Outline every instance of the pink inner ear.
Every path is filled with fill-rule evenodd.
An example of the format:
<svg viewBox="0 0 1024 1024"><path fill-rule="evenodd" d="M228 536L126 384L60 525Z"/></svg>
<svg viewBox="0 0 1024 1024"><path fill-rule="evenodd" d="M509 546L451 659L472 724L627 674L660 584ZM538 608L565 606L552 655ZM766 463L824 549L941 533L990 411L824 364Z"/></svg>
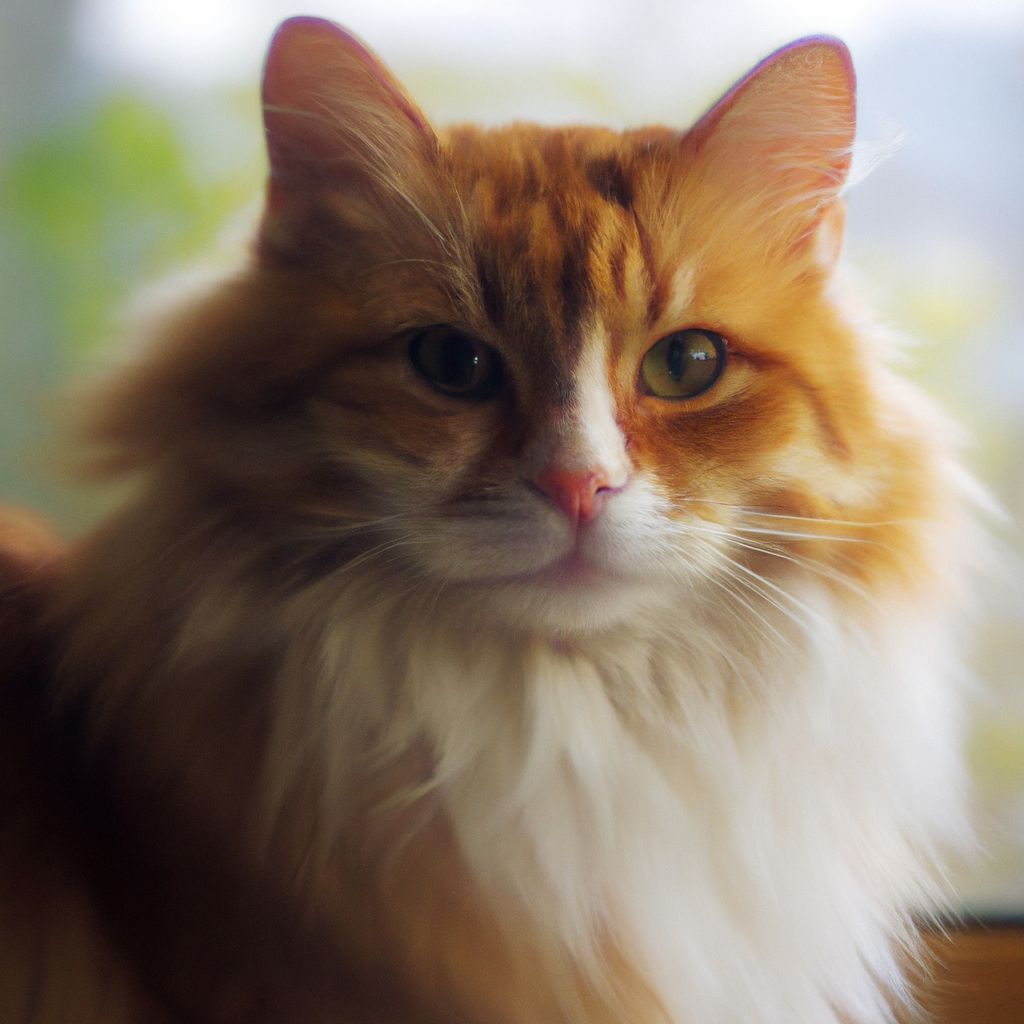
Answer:
<svg viewBox="0 0 1024 1024"><path fill-rule="evenodd" d="M315 17L302 16L285 20L274 33L265 62L262 95L269 144L274 157L275 138L297 142L312 156L325 156L331 151L332 133L323 129L324 118L343 113L348 105L358 105L369 98L372 106L400 112L422 133L431 133L426 120L409 100L388 70L357 38L335 23Z"/></svg>
<svg viewBox="0 0 1024 1024"><path fill-rule="evenodd" d="M437 142L426 121L385 66L355 37L330 21L305 16L286 21L278 28L268 51L263 82L264 120L270 167L266 211L260 235L260 252L294 255L323 244L323 224L343 214L347 229L372 234L384 231L387 209L394 218L400 213L391 199L395 195L415 196L421 210L431 205L432 169ZM326 219L328 197L334 198Z"/></svg>
<svg viewBox="0 0 1024 1024"><path fill-rule="evenodd" d="M707 138L711 136L721 119L745 96L775 70L789 71L787 88L799 88L801 83L808 88L816 78L818 88L827 86L835 97L843 97L848 101L851 126L855 121L856 78L851 56L845 44L835 37L821 35L801 38L782 47L767 56L723 95L693 126L688 133L699 148ZM823 51L826 57L817 73L812 76L807 59L811 52L816 49Z"/></svg>
<svg viewBox="0 0 1024 1024"><path fill-rule="evenodd" d="M308 89L313 85L328 59L338 54L354 54L363 65L377 64L376 58L355 37L340 26L328 20L309 16L298 16L286 20L279 25L271 40L264 66L263 87L263 102L276 103L283 98L293 98L292 89L299 88ZM341 63L335 58L334 63Z"/></svg>
<svg viewBox="0 0 1024 1024"><path fill-rule="evenodd" d="M327 155L323 132L318 130L310 109L315 82L312 70L320 62L311 59L314 51L327 52L342 43L344 37L340 28L322 19L301 17L289 19L280 25L273 36L265 61L262 89L266 134L272 168L276 168L290 151L298 150L311 155Z"/></svg>
<svg viewBox="0 0 1024 1024"><path fill-rule="evenodd" d="M700 177L709 192L726 202L722 216L733 219L744 236L758 235L790 253L805 248L804 243L814 237L826 211L836 203L849 170L855 133L856 111L854 74L849 52L841 42L827 37L813 37L795 42L771 54L725 94L686 135L683 143L693 161L704 169Z"/></svg>

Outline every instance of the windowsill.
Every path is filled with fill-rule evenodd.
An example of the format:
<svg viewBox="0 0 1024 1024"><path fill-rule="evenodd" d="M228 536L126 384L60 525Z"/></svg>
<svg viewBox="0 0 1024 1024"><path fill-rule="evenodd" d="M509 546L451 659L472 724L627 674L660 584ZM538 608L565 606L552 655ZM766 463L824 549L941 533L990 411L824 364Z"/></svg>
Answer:
<svg viewBox="0 0 1024 1024"><path fill-rule="evenodd" d="M996 917L953 924L946 931L934 930L927 935L927 944L935 959L920 986L921 1001L933 1024L1011 1024L1016 1021L1024 1021L1024 917Z"/></svg>

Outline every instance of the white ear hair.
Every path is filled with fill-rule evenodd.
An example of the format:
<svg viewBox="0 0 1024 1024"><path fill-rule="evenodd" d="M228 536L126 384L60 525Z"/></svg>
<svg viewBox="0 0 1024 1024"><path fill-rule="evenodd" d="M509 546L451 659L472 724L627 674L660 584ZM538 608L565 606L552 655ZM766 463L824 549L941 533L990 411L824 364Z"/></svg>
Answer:
<svg viewBox="0 0 1024 1024"><path fill-rule="evenodd" d="M736 85L697 122L684 141L710 192L728 197L728 204L753 232L761 232L789 243L802 242L815 233L819 218L838 199L849 172L856 126L855 78L849 53L840 41L819 36L795 42L771 55Z"/></svg>
<svg viewBox="0 0 1024 1024"><path fill-rule="evenodd" d="M906 140L906 131L894 121L887 121L879 124L875 136L865 138L863 132L859 135L853 150L851 167L843 190L844 194L861 183L881 165L903 148Z"/></svg>

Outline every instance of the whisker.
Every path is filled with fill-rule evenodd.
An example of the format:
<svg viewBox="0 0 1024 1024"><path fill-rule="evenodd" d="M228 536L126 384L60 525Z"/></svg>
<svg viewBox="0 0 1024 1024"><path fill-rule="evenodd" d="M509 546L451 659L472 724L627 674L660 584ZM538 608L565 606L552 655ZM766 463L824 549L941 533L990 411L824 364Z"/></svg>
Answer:
<svg viewBox="0 0 1024 1024"><path fill-rule="evenodd" d="M355 556L351 559L340 564L330 575L341 575L352 571L377 558L382 555L392 553L401 548L414 546L410 539L402 538L394 538L385 541Z"/></svg>
<svg viewBox="0 0 1024 1024"><path fill-rule="evenodd" d="M770 640L772 636L786 648L792 648L792 642L783 635L769 619L747 599L727 584L726 580L734 580L741 585L745 585L745 581L729 573L725 579L701 566L696 566L697 573L702 579L716 586L724 592L758 620L771 636L761 635ZM775 604L763 595L759 595L771 604Z"/></svg>
<svg viewBox="0 0 1024 1024"><path fill-rule="evenodd" d="M877 544L881 543L870 538L861 538L842 535L806 532L750 525L741 522L728 524L719 524L703 520L702 524L686 523L681 525L683 529L704 532L723 538L731 536L738 532L781 539L802 540L813 540L846 544ZM826 523L830 521L805 519L804 521ZM799 517L785 517L793 520ZM732 507L739 513L738 507Z"/></svg>
<svg viewBox="0 0 1024 1024"><path fill-rule="evenodd" d="M783 549L776 545L761 543L731 533L725 529L707 529L702 526L688 526L684 530L700 533L706 533L724 540L732 547L775 558L806 569L834 582L844 586L873 605L877 606L875 599L867 590L846 574L820 560L807 557Z"/></svg>
<svg viewBox="0 0 1024 1024"><path fill-rule="evenodd" d="M737 539L733 543L738 547L782 560L806 569L822 577L845 587L876 608L880 606L873 596L862 586L846 574L818 560L783 551L768 545L761 545L754 543L745 543Z"/></svg>
<svg viewBox="0 0 1024 1024"><path fill-rule="evenodd" d="M743 516L807 523L817 523L855 528L875 529L896 526L912 525L920 521L912 518L886 520L866 521L850 520L835 518L781 513L689 495L677 495L673 500L677 502L693 503L725 508Z"/></svg>
<svg viewBox="0 0 1024 1024"><path fill-rule="evenodd" d="M736 506L736 510L742 514L756 517L844 526L855 528L867 528L871 529L910 525L920 522L920 520L911 518L884 520L848 520L826 517L786 514L748 508L741 506Z"/></svg>
<svg viewBox="0 0 1024 1024"><path fill-rule="evenodd" d="M724 579L711 573L705 573L703 578L720 589L732 600L741 606L756 619L757 623L753 624L755 630L767 641L775 641L787 650L792 650L793 644L770 620L763 612L758 609L734 587L729 585L729 580L750 590L763 599L767 600L762 593L748 586L746 582L730 573ZM769 604L774 606L774 602L768 601Z"/></svg>
<svg viewBox="0 0 1024 1024"><path fill-rule="evenodd" d="M792 604L793 608L803 612L810 622L815 622L822 625L826 624L824 617L804 602L770 580L734 559L727 556L723 556L728 563L756 583L751 583L752 588L763 587ZM776 602L771 602L782 612L790 615L794 622L806 627L807 623L801 621L793 614L791 610ZM768 594L763 594L766 600L772 601Z"/></svg>
<svg viewBox="0 0 1024 1024"><path fill-rule="evenodd" d="M786 549L780 545L764 542L723 525L703 522L699 523L675 523L675 534L697 541L705 554L710 552L713 559L723 560L731 567L728 576L736 584L753 593L784 614L803 629L807 629L813 623L821 624L824 620L813 608L768 578L759 574L748 565L729 557L727 550L745 551L775 559L802 568L855 594L875 609L880 605L871 593L839 568L819 559L804 556ZM693 565L699 571L702 578L720 585L720 581L712 574ZM773 537L776 531L758 531L758 536ZM782 597L792 608L782 604L772 594ZM781 531L780 539L788 538L790 531ZM756 615L754 607L745 602L746 609ZM721 543L720 547L703 538L712 538ZM793 614L797 609L801 615Z"/></svg>
<svg viewBox="0 0 1024 1024"><path fill-rule="evenodd" d="M367 520L334 522L317 522L310 527L311 531L321 535L331 536L344 535L374 530L385 525L390 525L408 519L407 514L402 512Z"/></svg>
<svg viewBox="0 0 1024 1024"><path fill-rule="evenodd" d="M818 533L801 532L790 530L783 530L735 524L732 529L746 533L778 537L786 539L826 541L830 542L852 544L878 544L869 538L861 538L837 535L829 535Z"/></svg>

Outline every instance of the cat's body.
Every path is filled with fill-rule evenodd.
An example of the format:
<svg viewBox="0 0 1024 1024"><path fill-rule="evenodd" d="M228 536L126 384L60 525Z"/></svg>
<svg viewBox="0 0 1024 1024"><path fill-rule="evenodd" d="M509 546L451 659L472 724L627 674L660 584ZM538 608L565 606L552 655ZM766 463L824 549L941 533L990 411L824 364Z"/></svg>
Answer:
<svg viewBox="0 0 1024 1024"><path fill-rule="evenodd" d="M109 385L91 427L110 467L138 473L137 496L51 573L18 571L38 584L18 631L41 639L17 660L10 726L14 784L0 898L7 919L0 1019L39 1021L298 1021L631 1024L883 1022L914 938L910 915L942 900L940 849L962 837L959 693L951 631L959 600L967 495L941 416L885 367L884 340L844 306L832 281L853 125L852 75L838 43L810 40L768 61L688 132L458 128L438 138L389 76L356 42L325 23L299 19L280 33L264 85L273 177L254 265L174 318L139 361Z"/></svg>

